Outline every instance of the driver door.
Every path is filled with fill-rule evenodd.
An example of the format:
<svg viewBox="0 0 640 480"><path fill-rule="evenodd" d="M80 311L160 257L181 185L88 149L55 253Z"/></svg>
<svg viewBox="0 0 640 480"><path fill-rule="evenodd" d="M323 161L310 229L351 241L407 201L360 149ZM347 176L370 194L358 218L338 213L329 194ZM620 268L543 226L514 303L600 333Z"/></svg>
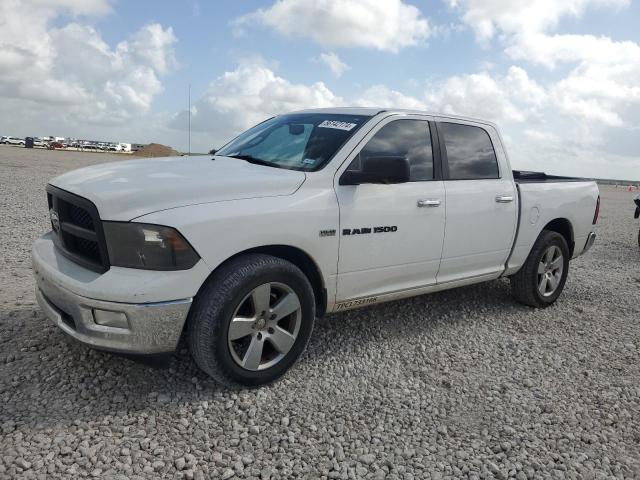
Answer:
<svg viewBox="0 0 640 480"><path fill-rule="evenodd" d="M445 192L438 161L434 162L434 151L431 132L432 127L427 116L399 116L392 116L379 123L363 140L361 149L353 153L345 163L348 169L357 169L361 156L405 156L410 162L410 182L395 184L340 185L340 177L344 171L340 169L334 181L340 210L340 237L337 288L337 302L376 296L380 294L407 290L435 283L441 259L445 222Z"/></svg>

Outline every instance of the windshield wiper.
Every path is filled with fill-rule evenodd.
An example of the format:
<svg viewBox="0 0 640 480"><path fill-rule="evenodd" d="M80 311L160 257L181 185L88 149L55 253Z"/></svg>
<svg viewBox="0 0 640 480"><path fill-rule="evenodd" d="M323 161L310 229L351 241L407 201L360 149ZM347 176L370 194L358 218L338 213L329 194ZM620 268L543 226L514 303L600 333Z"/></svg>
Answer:
<svg viewBox="0 0 640 480"><path fill-rule="evenodd" d="M244 160L250 163L260 165L268 166L278 168L282 167L276 163L267 161L259 158L257 158L251 155L239 154L241 155L226 155L229 157Z"/></svg>

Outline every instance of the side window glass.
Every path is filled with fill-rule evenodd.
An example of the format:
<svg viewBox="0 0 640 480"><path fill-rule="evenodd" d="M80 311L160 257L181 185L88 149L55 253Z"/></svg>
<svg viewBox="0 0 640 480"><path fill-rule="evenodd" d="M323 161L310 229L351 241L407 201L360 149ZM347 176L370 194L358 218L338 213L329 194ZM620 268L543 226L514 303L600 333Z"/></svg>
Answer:
<svg viewBox="0 0 640 480"><path fill-rule="evenodd" d="M449 169L449 178L453 180L484 179L492 179L499 178L499 172L497 158L492 143L488 134L485 130L479 127L452 123L439 123L438 128L443 137L446 151Z"/></svg>
<svg viewBox="0 0 640 480"><path fill-rule="evenodd" d="M392 121L380 129L367 143L348 168L350 170L358 170L361 158L385 156L403 156L408 159L410 166L410 181L421 181L432 180L434 175L432 147L428 121L404 119Z"/></svg>

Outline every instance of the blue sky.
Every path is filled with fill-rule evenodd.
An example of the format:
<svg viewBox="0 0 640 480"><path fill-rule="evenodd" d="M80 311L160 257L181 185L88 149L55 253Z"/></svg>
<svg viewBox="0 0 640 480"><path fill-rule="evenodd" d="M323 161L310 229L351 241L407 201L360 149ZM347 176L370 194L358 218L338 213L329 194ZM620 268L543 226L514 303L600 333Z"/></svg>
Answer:
<svg viewBox="0 0 640 480"><path fill-rule="evenodd" d="M309 83L321 80L331 85L332 90L342 95L354 94L364 85L381 83L408 93L419 94L419 83L430 78L435 80L481 70L487 61L495 63L496 67L509 67L513 62L503 54L501 45L495 41L482 45L474 41L473 31L467 29L431 38L422 44L394 53L343 47L332 49L351 67L341 78L335 79L325 67L309 60L327 50L311 40L304 38L290 38L261 27L240 36L231 34L233 20L256 9L272 5L271 1L215 2L198 1L161 2L149 0L132 2L120 1L114 3L114 13L99 20L97 25L109 43L115 44L129 33L152 21L171 26L179 41L175 48L180 67L176 73L165 80L166 94L159 98L158 108L177 109L185 108L181 100L191 82L193 95L201 94L213 78L234 69L239 59L258 55L275 66L278 74L294 82ZM579 17L566 17L561 20L558 30L568 33L605 35L615 40L627 40L640 41L640 7L635 3L623 9L605 7L588 9ZM437 26L453 26L460 20L457 12L442 1L405 1L418 8ZM538 78L557 78L561 73L533 67Z"/></svg>
<svg viewBox="0 0 640 480"><path fill-rule="evenodd" d="M267 116L305 107L355 105L416 108L481 117L496 121L502 128L514 167L561 173L640 179L640 28L640 6L628 0L510 0L280 0L231 2L123 0L5 0L0 7L0 134L57 135L135 142L159 142L186 150L187 85L192 84L192 147L205 152Z"/></svg>

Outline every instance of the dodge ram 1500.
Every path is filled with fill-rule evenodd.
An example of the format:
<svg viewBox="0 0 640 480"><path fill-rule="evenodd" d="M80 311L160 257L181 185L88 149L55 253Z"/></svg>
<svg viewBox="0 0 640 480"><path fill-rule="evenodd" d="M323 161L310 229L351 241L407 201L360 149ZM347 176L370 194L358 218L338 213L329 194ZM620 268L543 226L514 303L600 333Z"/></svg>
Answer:
<svg viewBox="0 0 640 480"><path fill-rule="evenodd" d="M124 161L88 167L58 176L46 187L52 230L34 242L32 253L37 299L45 314L69 335L94 348L138 354L172 352L183 336L197 364L212 377L225 384L260 385L277 379L293 365L309 340L315 319L327 313L508 277L516 300L539 309L555 302L565 286L570 260L586 252L594 242L600 192L593 181L512 170L500 135L493 123L459 117L400 110L340 108L304 111L273 117L246 131L212 155Z"/></svg>

